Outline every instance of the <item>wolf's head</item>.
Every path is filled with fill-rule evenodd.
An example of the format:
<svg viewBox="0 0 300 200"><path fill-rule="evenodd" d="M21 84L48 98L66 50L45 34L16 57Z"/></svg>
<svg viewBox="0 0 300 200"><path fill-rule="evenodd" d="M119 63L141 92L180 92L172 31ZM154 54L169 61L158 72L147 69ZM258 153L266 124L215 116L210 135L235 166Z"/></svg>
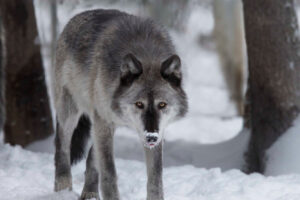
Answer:
<svg viewBox="0 0 300 200"><path fill-rule="evenodd" d="M184 116L187 111L187 104L186 95L181 86L181 80L182 76L181 71L181 64L180 59L177 55L173 55L159 62L149 61L140 62L133 54L129 54L124 57L120 70L121 68L120 84L114 95L112 106L113 111L117 113L125 124L138 132L144 145L149 148L155 147L162 139L164 130L168 124Z"/></svg>

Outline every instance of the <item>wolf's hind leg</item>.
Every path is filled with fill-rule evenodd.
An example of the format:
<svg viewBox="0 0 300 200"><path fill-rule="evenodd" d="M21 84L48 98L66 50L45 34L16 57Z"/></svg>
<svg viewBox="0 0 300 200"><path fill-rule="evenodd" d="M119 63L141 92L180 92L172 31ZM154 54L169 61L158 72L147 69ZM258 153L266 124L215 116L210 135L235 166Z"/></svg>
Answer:
<svg viewBox="0 0 300 200"><path fill-rule="evenodd" d="M145 147L146 162L147 168L148 181L147 182L147 200L162 200L164 199L163 195L163 191L162 170L162 142L159 142L161 143L152 149Z"/></svg>
<svg viewBox="0 0 300 200"><path fill-rule="evenodd" d="M80 116L77 107L72 99L71 95L64 89L61 101L59 102L57 112L57 122L55 143L56 147L55 156L55 191L59 191L65 189L71 190L72 188L71 165L70 160L70 148L73 132L77 125Z"/></svg>
<svg viewBox="0 0 300 200"><path fill-rule="evenodd" d="M55 143L56 147L55 156L55 191L59 191L67 188L71 190L72 188L71 168L70 163L70 152L68 149L70 145L70 143L69 138L63 135L63 129L61 128L59 123L57 122Z"/></svg>
<svg viewBox="0 0 300 200"><path fill-rule="evenodd" d="M83 190L81 196L81 200L91 199L94 198L98 200L100 199L99 196L98 187L99 177L98 172L95 165L95 161L94 157L95 153L93 151L93 147L91 147L89 151L88 157L86 163L85 182Z"/></svg>

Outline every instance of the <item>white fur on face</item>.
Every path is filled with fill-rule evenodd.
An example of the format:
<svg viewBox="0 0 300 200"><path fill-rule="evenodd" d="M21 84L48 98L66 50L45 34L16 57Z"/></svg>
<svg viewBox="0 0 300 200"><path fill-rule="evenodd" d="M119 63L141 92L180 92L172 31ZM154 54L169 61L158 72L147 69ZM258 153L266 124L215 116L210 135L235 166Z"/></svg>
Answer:
<svg viewBox="0 0 300 200"><path fill-rule="evenodd" d="M167 126L168 125L174 121L176 117L177 112L174 110L176 109L170 108L168 112L169 113L162 113L160 116L159 127L161 132L165 132L164 131Z"/></svg>
<svg viewBox="0 0 300 200"><path fill-rule="evenodd" d="M123 113L123 120L126 125L127 126L137 131L138 134L143 145L147 148L151 149L155 147L162 141L164 133L164 131L168 124L174 121L177 113L175 108L171 106L166 108L167 110L159 110L160 114L159 121L159 132L148 132L144 130L144 122L142 118L142 113L143 111L138 109L133 105L126 103L125 104L121 104L121 108ZM156 142L147 142L147 136L152 136L157 138Z"/></svg>
<svg viewBox="0 0 300 200"><path fill-rule="evenodd" d="M120 105L123 114L122 119L124 125L135 130L139 133L144 131L144 125L141 116L141 111L135 108L134 105L126 104Z"/></svg>

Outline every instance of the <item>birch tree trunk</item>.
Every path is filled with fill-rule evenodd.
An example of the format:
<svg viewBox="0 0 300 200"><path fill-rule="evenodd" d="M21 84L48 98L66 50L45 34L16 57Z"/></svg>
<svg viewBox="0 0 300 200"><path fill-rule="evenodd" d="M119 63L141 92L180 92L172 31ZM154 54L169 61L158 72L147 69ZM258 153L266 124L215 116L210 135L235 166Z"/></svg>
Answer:
<svg viewBox="0 0 300 200"><path fill-rule="evenodd" d="M243 115L244 107L244 93L246 61L246 49L245 44L243 11L242 4L241 0L213 0L213 12L215 21L214 32L214 36L216 43L217 49L222 66L222 69L225 79L230 95L232 101L236 104L236 108L239 115Z"/></svg>

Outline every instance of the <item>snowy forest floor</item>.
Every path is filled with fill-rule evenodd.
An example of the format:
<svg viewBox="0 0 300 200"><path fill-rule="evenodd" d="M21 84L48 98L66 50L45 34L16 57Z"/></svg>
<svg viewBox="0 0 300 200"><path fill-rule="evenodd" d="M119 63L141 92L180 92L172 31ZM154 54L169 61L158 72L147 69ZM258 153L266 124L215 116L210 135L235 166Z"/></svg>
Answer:
<svg viewBox="0 0 300 200"><path fill-rule="evenodd" d="M267 177L257 174L247 175L237 170L231 170L222 173L219 168L210 169L196 168L190 165L176 167L169 167L164 169L164 188L166 200L266 200L300 200L300 175L290 175L274 177ZM72 169L73 179L73 188L74 192L66 191L55 193L53 192L54 176L53 154L45 153L36 153L17 147L12 147L8 145L0 144L0 200L7 200L77 200L81 192L84 181L85 162L81 162ZM116 162L119 189L122 200L140 200L146 198L146 169L144 163L136 161L117 159Z"/></svg>

